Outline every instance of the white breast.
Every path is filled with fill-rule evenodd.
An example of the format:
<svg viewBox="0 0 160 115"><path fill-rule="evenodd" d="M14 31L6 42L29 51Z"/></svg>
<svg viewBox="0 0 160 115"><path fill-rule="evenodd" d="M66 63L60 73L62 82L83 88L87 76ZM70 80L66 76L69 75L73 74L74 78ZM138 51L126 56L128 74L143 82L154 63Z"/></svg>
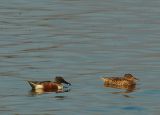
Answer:
<svg viewBox="0 0 160 115"><path fill-rule="evenodd" d="M63 89L63 85L58 85L58 90L62 90Z"/></svg>
<svg viewBox="0 0 160 115"><path fill-rule="evenodd" d="M43 89L44 88L43 85L37 85L36 84L35 89Z"/></svg>

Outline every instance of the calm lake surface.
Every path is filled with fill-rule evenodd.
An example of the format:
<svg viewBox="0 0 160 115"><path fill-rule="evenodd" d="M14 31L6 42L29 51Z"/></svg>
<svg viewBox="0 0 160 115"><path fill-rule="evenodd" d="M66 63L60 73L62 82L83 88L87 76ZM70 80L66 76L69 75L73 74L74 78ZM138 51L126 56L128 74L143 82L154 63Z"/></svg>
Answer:
<svg viewBox="0 0 160 115"><path fill-rule="evenodd" d="M3 115L106 115L115 115L119 114L128 115L159 115L160 113L160 63L160 1L156 0L0 0L0 114ZM38 95L30 93L31 88L25 80L51 80L58 75L62 75L67 81L72 82L71 91L63 93L54 93L54 92ZM126 73L130 73L140 79L137 84L136 89L131 92L127 92L123 89L117 89L104 87L103 83L100 78L103 76L122 76Z"/></svg>

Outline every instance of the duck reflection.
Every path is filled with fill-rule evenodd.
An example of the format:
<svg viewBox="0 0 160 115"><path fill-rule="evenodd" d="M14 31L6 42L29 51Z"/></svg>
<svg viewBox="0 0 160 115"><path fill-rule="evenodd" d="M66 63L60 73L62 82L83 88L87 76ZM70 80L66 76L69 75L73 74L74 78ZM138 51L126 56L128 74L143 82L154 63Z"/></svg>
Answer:
<svg viewBox="0 0 160 115"><path fill-rule="evenodd" d="M67 98L67 96L57 96L53 97L56 98L58 100L63 100Z"/></svg>
<svg viewBox="0 0 160 115"><path fill-rule="evenodd" d="M70 90L70 89L56 90L51 90L37 89L33 89L29 91L29 94L32 96L46 94L55 92L53 93L60 93L69 92Z"/></svg>
<svg viewBox="0 0 160 115"><path fill-rule="evenodd" d="M112 92L112 94L122 94L126 97L131 97L126 94L131 93L135 91L136 89L136 85L112 85L104 83L104 86L107 88L111 88L122 89L125 91L116 92Z"/></svg>

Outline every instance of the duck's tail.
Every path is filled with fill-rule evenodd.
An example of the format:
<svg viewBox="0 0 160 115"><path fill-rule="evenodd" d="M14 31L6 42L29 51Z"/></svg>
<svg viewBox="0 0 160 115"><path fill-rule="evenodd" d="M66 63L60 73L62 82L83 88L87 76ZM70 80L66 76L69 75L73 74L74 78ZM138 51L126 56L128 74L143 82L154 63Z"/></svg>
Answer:
<svg viewBox="0 0 160 115"><path fill-rule="evenodd" d="M103 76L101 79L104 83L106 80Z"/></svg>
<svg viewBox="0 0 160 115"><path fill-rule="evenodd" d="M30 85L32 88L33 89L35 89L36 85L33 81L27 81Z"/></svg>

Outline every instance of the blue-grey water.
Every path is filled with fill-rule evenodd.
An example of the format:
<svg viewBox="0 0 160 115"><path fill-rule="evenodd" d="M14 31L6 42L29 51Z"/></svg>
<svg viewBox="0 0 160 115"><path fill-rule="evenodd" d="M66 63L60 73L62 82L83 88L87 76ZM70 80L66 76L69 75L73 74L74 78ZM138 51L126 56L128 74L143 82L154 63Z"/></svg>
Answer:
<svg viewBox="0 0 160 115"><path fill-rule="evenodd" d="M0 114L3 115L105 115L103 114L112 115L122 114L125 115L159 115L160 111L160 61L160 0L0 0ZM25 80L51 80L58 75L62 75L67 81L72 82L71 91L63 93L50 93L38 95L32 94L30 91L31 88ZM126 73L130 73L140 79L134 91L128 93L124 90L104 87L103 83L100 78L103 76L122 76Z"/></svg>

